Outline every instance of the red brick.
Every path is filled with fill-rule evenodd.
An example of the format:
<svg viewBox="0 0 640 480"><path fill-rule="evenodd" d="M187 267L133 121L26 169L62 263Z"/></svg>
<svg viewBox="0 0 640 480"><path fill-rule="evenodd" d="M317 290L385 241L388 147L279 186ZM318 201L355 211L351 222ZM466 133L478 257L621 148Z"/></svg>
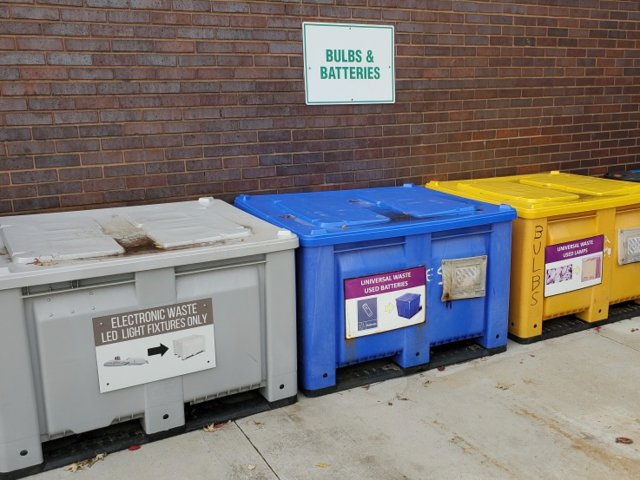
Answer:
<svg viewBox="0 0 640 480"><path fill-rule="evenodd" d="M72 139L70 140L59 140L55 142L56 147L56 151L61 153L70 152L82 152L100 150L100 144L99 140L95 139Z"/></svg>
<svg viewBox="0 0 640 480"><path fill-rule="evenodd" d="M41 197L39 198L18 199L13 201L13 207L14 211L19 212L24 212L33 210L38 211L50 209L54 209L60 207L59 197Z"/></svg>
<svg viewBox="0 0 640 480"><path fill-rule="evenodd" d="M175 185L198 184L202 184L205 180L205 172L191 172L190 173L178 174L174 174L170 175L167 179L169 185Z"/></svg>
<svg viewBox="0 0 640 480"><path fill-rule="evenodd" d="M185 196L185 187L181 185L179 186L172 186L152 188L147 188L145 191L145 198L153 200L153 199L174 198L180 198Z"/></svg>
<svg viewBox="0 0 640 480"><path fill-rule="evenodd" d="M146 196L144 190L123 190L121 191L108 191L104 192L105 202L125 202L129 205L129 202L134 202L144 200Z"/></svg>
<svg viewBox="0 0 640 480"><path fill-rule="evenodd" d="M12 154L14 173L35 172L34 155L39 166L56 168L61 183L72 182L127 179L122 189L67 193L58 181L18 176L17 180L41 182L39 191L13 190L22 212L35 205L31 198L44 198L65 208L102 203L146 202L215 192L218 197L231 199L242 190L299 191L308 188L371 186L439 178L467 178L559 168L601 173L610 166L632 165L640 150L637 138L640 89L635 83L640 67L637 24L640 14L627 3L587 1L580 9L575 3L551 6L533 2L433 1L427 8L415 0L315 0L308 2L265 2L136 0L73 0L39 0L38 5L15 1L0 7L0 18L17 11L11 21L0 22L0 81L0 123L0 155ZM382 105L305 106L300 22L319 18L359 18L396 24L396 104ZM9 200L3 200L0 209L16 208ZM110 183L88 183L88 188L103 188ZM6 185L12 177L0 173L0 183Z"/></svg>
<svg viewBox="0 0 640 480"><path fill-rule="evenodd" d="M65 45L66 49L70 51L102 52L110 51L111 48L109 40L83 39L65 39Z"/></svg>
<svg viewBox="0 0 640 480"><path fill-rule="evenodd" d="M38 196L47 196L64 194L81 193L82 191L82 182L55 182L57 183L39 184L37 187Z"/></svg>
<svg viewBox="0 0 640 480"><path fill-rule="evenodd" d="M30 125L39 125L52 124L53 121L51 113L36 113L27 112L23 113L9 113L5 115L5 120L7 125L11 126Z"/></svg>
<svg viewBox="0 0 640 480"><path fill-rule="evenodd" d="M44 54L40 53L32 53L10 52L0 52L0 65L37 65L45 63L45 58Z"/></svg>
<svg viewBox="0 0 640 480"><path fill-rule="evenodd" d="M129 0L85 0L87 7L106 8L129 8Z"/></svg>
<svg viewBox="0 0 640 480"><path fill-rule="evenodd" d="M41 183L55 181L58 179L56 170L35 170L33 171L15 172L11 173L11 177L12 183L16 185L20 184Z"/></svg>
<svg viewBox="0 0 640 480"><path fill-rule="evenodd" d="M125 180L121 178L113 178L109 179L83 180L83 191L88 192L106 191L121 190L126 190L126 185Z"/></svg>
<svg viewBox="0 0 640 480"><path fill-rule="evenodd" d="M13 20L9 21L4 21L0 22L0 34L25 35L37 35L42 32L40 24L33 22L23 22Z"/></svg>
<svg viewBox="0 0 640 480"><path fill-rule="evenodd" d="M182 25L186 25L190 24L192 20L192 16L189 14L171 12L173 13L159 12L151 12L150 23L155 24Z"/></svg>
<svg viewBox="0 0 640 480"><path fill-rule="evenodd" d="M218 194L223 192L223 186L221 182L215 183L208 182L203 184L186 185L185 188L186 194L191 197L196 196L216 196Z"/></svg>
<svg viewBox="0 0 640 480"><path fill-rule="evenodd" d="M151 136L144 137L144 144L145 148L170 147L183 146L182 137L179 135L155 135Z"/></svg>
<svg viewBox="0 0 640 480"><path fill-rule="evenodd" d="M190 53L195 52L195 43L192 41L155 41L155 51L160 52Z"/></svg>
<svg viewBox="0 0 640 480"><path fill-rule="evenodd" d="M61 50L63 47L63 43L61 39L55 38L29 37L25 37L21 38L19 36L16 40L18 50L47 50L51 51L56 50Z"/></svg>
<svg viewBox="0 0 640 480"><path fill-rule="evenodd" d="M92 123L97 122L98 118L97 112L87 111L69 111L65 112L54 112L55 123L60 124L73 124ZM83 127L80 128L83 133L86 130L82 130Z"/></svg>
<svg viewBox="0 0 640 480"><path fill-rule="evenodd" d="M112 177L130 176L143 175L145 174L145 169L144 164L139 163L137 164L129 164L110 166L105 166L103 170L105 178Z"/></svg>
<svg viewBox="0 0 640 480"><path fill-rule="evenodd" d="M208 0L173 0L173 9L180 11L205 12L211 11L211 2Z"/></svg>
<svg viewBox="0 0 640 480"><path fill-rule="evenodd" d="M19 19L46 20L59 20L59 10L54 8L43 8L30 6L28 7L11 7L11 17Z"/></svg>
<svg viewBox="0 0 640 480"><path fill-rule="evenodd" d="M107 12L99 10L91 9L61 9L61 19L64 21L75 21L98 22L106 22L107 16ZM79 2L81 7L83 1L84 0L74 0Z"/></svg>
<svg viewBox="0 0 640 480"><path fill-rule="evenodd" d="M135 149L139 149L143 148L143 141L142 137L136 136L132 136L122 137L116 136L118 137L109 137L100 139L101 145L103 150L116 150ZM130 153L125 151L124 154Z"/></svg>
<svg viewBox="0 0 640 480"><path fill-rule="evenodd" d="M172 0L131 0L131 8L138 9L168 10L171 10L172 6Z"/></svg>
<svg viewBox="0 0 640 480"><path fill-rule="evenodd" d="M152 162L146 164L146 173L149 174L166 173L185 172L185 163L182 159L181 161L174 161Z"/></svg>
<svg viewBox="0 0 640 480"><path fill-rule="evenodd" d="M102 167L82 167L78 168L63 168L58 170L59 181L68 181L89 179L102 178L103 176L103 172Z"/></svg>
<svg viewBox="0 0 640 480"><path fill-rule="evenodd" d="M83 165L95 165L104 164L123 163L123 153L118 151L96 151L94 152L86 152L82 153L81 157Z"/></svg>
<svg viewBox="0 0 640 480"><path fill-rule="evenodd" d="M27 109L27 103L25 99L10 98L6 99L0 98L0 111L18 111Z"/></svg>
<svg viewBox="0 0 640 480"><path fill-rule="evenodd" d="M144 176L130 177L126 179L127 188L132 189L146 187L151 187L158 186L167 185L167 175L148 175L148 174Z"/></svg>
<svg viewBox="0 0 640 480"><path fill-rule="evenodd" d="M74 195L75 194L60 195L60 206L64 208L65 207L75 207L87 205L94 205L98 204L105 203L105 198L103 192L97 193L85 193Z"/></svg>
<svg viewBox="0 0 640 480"><path fill-rule="evenodd" d="M27 142L17 142L7 143L7 154L12 155L29 155L43 153L52 153L56 152L54 142L39 142L29 141Z"/></svg>
<svg viewBox="0 0 640 480"><path fill-rule="evenodd" d="M88 25L67 23L50 23L42 24L42 33L46 35L59 36L69 36L73 37L80 36L85 36L89 35L89 29Z"/></svg>

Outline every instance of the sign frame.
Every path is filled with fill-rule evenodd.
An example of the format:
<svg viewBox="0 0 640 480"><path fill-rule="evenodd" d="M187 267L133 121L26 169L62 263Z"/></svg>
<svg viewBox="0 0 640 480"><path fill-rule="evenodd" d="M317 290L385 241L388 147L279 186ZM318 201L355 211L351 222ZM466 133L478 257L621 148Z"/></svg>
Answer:
<svg viewBox="0 0 640 480"><path fill-rule="evenodd" d="M303 51L304 67L305 101L307 105L380 104L391 104L395 103L396 94L395 89L395 27L391 25L357 24L341 23L303 22ZM315 82L311 81L311 71L321 67L313 62L309 53L311 48L308 36L311 28L326 28L330 33L331 29L367 30L379 30L386 34L390 33L390 57L387 64L383 62L383 67L387 67L390 73L388 80L384 74L382 80L390 82L389 92L383 97L367 98L367 88L358 89L364 94L358 98L347 98L343 97L328 100L320 97L316 94ZM358 82L371 81L370 79L356 79L351 81ZM336 88L334 92L339 96L342 89Z"/></svg>

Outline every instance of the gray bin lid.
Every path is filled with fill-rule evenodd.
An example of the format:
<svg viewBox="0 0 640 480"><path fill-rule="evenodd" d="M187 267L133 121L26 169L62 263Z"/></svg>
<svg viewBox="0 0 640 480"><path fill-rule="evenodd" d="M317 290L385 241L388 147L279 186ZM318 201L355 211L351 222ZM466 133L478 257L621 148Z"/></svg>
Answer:
<svg viewBox="0 0 640 480"><path fill-rule="evenodd" d="M162 267L169 263L174 265L198 262L204 259L229 258L297 247L297 239L295 235L267 223L219 200L207 198L198 201L68 212L48 213L0 218L0 248L4 247L6 254L0 254L0 287L4 276L11 274L30 276L48 271L67 271L72 276L82 270L93 270L112 265L118 272L156 268L160 261Z"/></svg>

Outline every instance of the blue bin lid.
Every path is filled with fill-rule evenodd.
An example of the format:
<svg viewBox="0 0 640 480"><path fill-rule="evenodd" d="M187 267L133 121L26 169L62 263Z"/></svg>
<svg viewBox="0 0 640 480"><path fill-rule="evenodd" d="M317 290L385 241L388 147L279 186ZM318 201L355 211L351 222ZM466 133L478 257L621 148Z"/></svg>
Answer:
<svg viewBox="0 0 640 480"><path fill-rule="evenodd" d="M604 176L607 178L623 180L638 182L640 182L640 169L636 169L632 170L609 172Z"/></svg>
<svg viewBox="0 0 640 480"><path fill-rule="evenodd" d="M401 187L393 187L283 194L253 195L241 195L234 200L236 206L262 219L290 230L298 235L303 246L316 246L372 240L455 229L513 220L516 216L516 210L506 205L494 205L460 197L412 185L406 185Z"/></svg>

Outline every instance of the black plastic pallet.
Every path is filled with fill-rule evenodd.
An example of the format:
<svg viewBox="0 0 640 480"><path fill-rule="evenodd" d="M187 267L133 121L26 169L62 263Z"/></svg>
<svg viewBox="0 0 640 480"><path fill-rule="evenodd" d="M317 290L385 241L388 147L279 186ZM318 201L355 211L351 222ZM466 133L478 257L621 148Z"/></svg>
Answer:
<svg viewBox="0 0 640 480"><path fill-rule="evenodd" d="M180 434L200 429L207 425L228 422L269 410L292 404L298 400L296 396L275 402L268 402L256 391L249 391L192 405L185 404L185 425L166 431L149 435L144 433L139 420L132 420L91 431L46 442L42 444L44 460L43 464L7 473L0 473L0 480L14 480L45 471L66 466L79 461L92 458L101 453L112 453L126 449L134 445L141 445Z"/></svg>
<svg viewBox="0 0 640 480"><path fill-rule="evenodd" d="M457 364L503 352L506 350L506 346L490 349L485 348L479 345L472 340L468 340L443 345L432 348L430 354L430 363L410 368L403 368L399 366L390 358L375 360L349 366L338 369L336 375L337 385L317 390L302 390L306 397L316 397L332 393L365 386L371 384L416 373Z"/></svg>
<svg viewBox="0 0 640 480"><path fill-rule="evenodd" d="M530 344L586 330L638 316L640 316L640 305L633 302L627 302L609 306L609 317L601 321L590 323L583 321L572 315L557 318L548 320L543 323L542 335L528 338L522 338L509 334L509 338L520 344Z"/></svg>

